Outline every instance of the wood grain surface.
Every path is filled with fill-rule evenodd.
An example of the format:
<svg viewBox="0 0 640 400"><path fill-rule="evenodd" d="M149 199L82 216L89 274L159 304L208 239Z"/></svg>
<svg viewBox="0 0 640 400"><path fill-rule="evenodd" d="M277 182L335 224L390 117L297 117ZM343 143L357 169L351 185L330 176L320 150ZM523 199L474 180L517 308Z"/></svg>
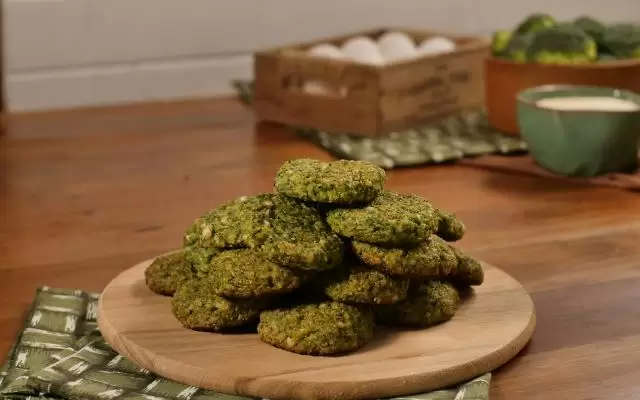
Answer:
<svg viewBox="0 0 640 400"><path fill-rule="evenodd" d="M208 209L234 196L271 189L273 174L285 159L304 156L331 159L326 153L282 128L255 124L251 113L232 100L189 102L12 117L7 122L7 131L0 141L0 353L5 354L13 342L38 285L99 290L130 265L180 246L180 239L186 226ZM537 325L532 341L519 356L493 374L491 400L556 398L566 400L630 399L640 391L640 196L633 192L474 169L456 164L390 171L388 185L391 189L416 192L459 214L468 227L468 234L458 245L472 255L505 269L532 294L537 314Z"/></svg>
<svg viewBox="0 0 640 400"><path fill-rule="evenodd" d="M318 357L298 355L262 343L255 334L221 334L192 331L184 328L171 313L170 298L157 295L146 287L144 273L151 260L135 265L118 276L106 286L100 301L98 315L99 328L104 337L118 352L146 369L179 382L232 394L275 400L340 400L373 399L423 393L468 380L493 370L514 357L528 343L535 326L535 314L532 300L524 288L508 274L490 265L485 265L485 282L466 297L452 320L429 329L415 330L377 330L373 341L357 352L337 357Z"/></svg>

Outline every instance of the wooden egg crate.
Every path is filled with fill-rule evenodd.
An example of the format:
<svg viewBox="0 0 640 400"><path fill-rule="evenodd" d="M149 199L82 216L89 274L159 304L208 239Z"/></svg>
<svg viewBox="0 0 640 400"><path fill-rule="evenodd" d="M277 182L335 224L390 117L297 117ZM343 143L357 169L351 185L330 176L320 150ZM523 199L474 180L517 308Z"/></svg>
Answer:
<svg viewBox="0 0 640 400"><path fill-rule="evenodd" d="M480 37L450 35L432 31L388 28L361 32L257 52L254 56L255 97L253 103L258 119L301 127L314 128L329 132L346 132L364 135L375 136L411 128L435 118L458 112L463 109L478 107L484 105L484 60L490 53L490 42ZM408 60L380 65L370 65L347 60L315 57L307 54L308 49L322 42L339 46L354 36L366 36L375 40L386 31L405 32L418 44L428 37L439 36L448 38L456 42L456 50L449 53L419 56ZM321 92L305 90L309 84L320 85L327 89Z"/></svg>

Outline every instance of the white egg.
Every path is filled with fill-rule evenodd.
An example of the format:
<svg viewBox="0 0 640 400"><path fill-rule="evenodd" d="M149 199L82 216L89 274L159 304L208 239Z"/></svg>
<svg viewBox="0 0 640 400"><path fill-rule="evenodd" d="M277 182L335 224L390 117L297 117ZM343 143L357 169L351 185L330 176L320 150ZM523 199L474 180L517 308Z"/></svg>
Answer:
<svg viewBox="0 0 640 400"><path fill-rule="evenodd" d="M377 43L381 53L386 62L393 62L405 60L415 57L417 54L417 48L412 38L408 35L402 32L387 32L378 38Z"/></svg>
<svg viewBox="0 0 640 400"><path fill-rule="evenodd" d="M312 47L307 51L307 54L312 56L319 57L323 57L335 59L345 59L344 55L340 49L335 45L323 43L324 44L319 44Z"/></svg>
<svg viewBox="0 0 640 400"><path fill-rule="evenodd" d="M421 55L431 55L438 54L447 53L455 51L456 47L456 43L448 38L440 37L434 37L423 40L418 47L418 53Z"/></svg>
<svg viewBox="0 0 640 400"><path fill-rule="evenodd" d="M346 58L356 62L374 65L380 65L384 64L384 59L375 41L370 38L362 36L359 36L348 39L341 47L342 52Z"/></svg>

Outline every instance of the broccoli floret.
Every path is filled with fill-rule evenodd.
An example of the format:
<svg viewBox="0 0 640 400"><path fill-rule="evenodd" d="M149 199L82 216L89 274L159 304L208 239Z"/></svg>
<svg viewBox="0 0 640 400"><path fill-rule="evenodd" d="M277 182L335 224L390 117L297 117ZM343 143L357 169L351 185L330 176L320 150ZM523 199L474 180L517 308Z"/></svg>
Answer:
<svg viewBox="0 0 640 400"><path fill-rule="evenodd" d="M581 29L590 36L598 43L601 41L604 34L607 29L605 25L594 19L588 16L581 16L572 23L577 27Z"/></svg>
<svg viewBox="0 0 640 400"><path fill-rule="evenodd" d="M532 35L530 43L526 50L526 60L529 62L547 64L577 64L590 63L596 60L598 55L597 43L592 38L581 30L567 25L562 26L538 31Z"/></svg>
<svg viewBox="0 0 640 400"><path fill-rule="evenodd" d="M605 30L602 40L603 45L608 51L619 59L631 59L640 58L640 25L628 24L617 24L619 25L614 25Z"/></svg>
<svg viewBox="0 0 640 400"><path fill-rule="evenodd" d="M557 22L553 17L547 14L540 13L536 13L530 15L524 20L515 28L514 33L519 36L547 29L556 26Z"/></svg>
<svg viewBox="0 0 640 400"><path fill-rule="evenodd" d="M606 53L602 53L598 55L598 57L597 61L600 63L606 63L616 61L618 60L614 55Z"/></svg>
<svg viewBox="0 0 640 400"><path fill-rule="evenodd" d="M512 37L502 55L503 57L514 61L521 62L526 62L527 60L526 54L527 50L530 46L532 39L533 35L529 34L530 35L514 36Z"/></svg>
<svg viewBox="0 0 640 400"><path fill-rule="evenodd" d="M640 33L640 24L624 23L616 24L609 26L605 33L611 34L615 34L623 36L628 37L634 36Z"/></svg>
<svg viewBox="0 0 640 400"><path fill-rule="evenodd" d="M494 56L502 56L507 48L513 36L512 32L505 30L496 31L493 35L492 40L492 52Z"/></svg>

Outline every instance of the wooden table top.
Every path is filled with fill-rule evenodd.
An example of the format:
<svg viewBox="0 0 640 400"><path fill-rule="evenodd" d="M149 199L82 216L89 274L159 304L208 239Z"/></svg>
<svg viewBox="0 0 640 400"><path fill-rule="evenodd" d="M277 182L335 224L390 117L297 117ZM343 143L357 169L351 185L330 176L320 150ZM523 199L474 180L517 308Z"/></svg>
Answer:
<svg viewBox="0 0 640 400"><path fill-rule="evenodd" d="M205 102L189 102L12 117L0 144L0 353L5 354L14 340L38 285L99 291L119 272L146 258L180 246L183 230L198 216L213 206L236 196L271 190L273 174L285 159L300 157L331 158L328 154L280 127L257 127L250 113L231 99ZM640 397L640 196L630 192L485 171L457 165L446 165L390 171L388 187L395 190L416 192L459 214L469 228L460 248L511 273L531 292L537 308L538 324L533 340L521 355L494 374L491 399L619 399Z"/></svg>

